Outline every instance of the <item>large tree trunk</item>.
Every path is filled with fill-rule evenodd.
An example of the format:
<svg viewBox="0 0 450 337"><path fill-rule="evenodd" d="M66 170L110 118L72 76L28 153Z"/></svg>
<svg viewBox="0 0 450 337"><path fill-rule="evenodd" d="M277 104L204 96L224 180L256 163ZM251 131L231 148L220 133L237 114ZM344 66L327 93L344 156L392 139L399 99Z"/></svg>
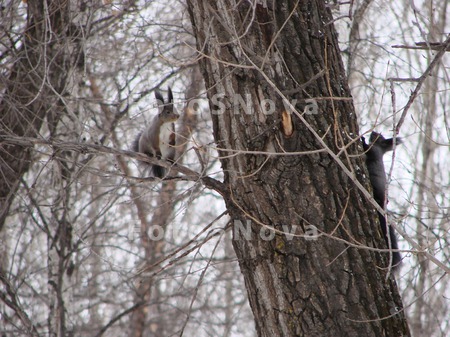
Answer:
<svg viewBox="0 0 450 337"><path fill-rule="evenodd" d="M361 148L359 144L357 122L342 62L330 11L322 0L300 1L251 2L230 0L188 1L188 5L199 51L203 56L202 65L212 112L215 140L220 149L221 161L231 196L226 202L229 212L235 222L234 245L245 281L258 332L262 336L409 336L409 331L402 309L402 304L393 276L386 278L388 254L372 248L386 248L372 205L358 183L368 186ZM307 111L301 114L286 115L281 93L290 101L297 98L296 111ZM288 236L281 232L295 230L295 234L324 234L317 237ZM237 95L248 101L248 112L238 104ZM246 222L251 223L252 238L237 226L245 227ZM274 113L267 113L268 100L274 101ZM271 240L266 228L273 228L276 232ZM260 151L234 155L238 151ZM293 154L301 151L312 151L304 154ZM277 156L264 153L276 152ZM293 124L293 134L289 129Z"/></svg>

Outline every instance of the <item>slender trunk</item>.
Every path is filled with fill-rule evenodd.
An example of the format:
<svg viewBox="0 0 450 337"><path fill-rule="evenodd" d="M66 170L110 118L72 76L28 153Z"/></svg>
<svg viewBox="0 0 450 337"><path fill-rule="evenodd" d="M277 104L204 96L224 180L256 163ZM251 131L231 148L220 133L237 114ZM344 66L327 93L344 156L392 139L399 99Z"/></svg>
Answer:
<svg viewBox="0 0 450 337"><path fill-rule="evenodd" d="M438 113L439 109L437 106L440 80L438 76L433 76L424 83L423 97L424 103L420 110L420 114L425 117L422 124L423 130L421 137L421 142L420 155L422 162L417 173L417 214L416 218L421 220L416 222L416 238L418 245L429 251L435 256L435 238L433 233L439 226L441 217L440 215L441 211L435 202L435 196L439 194L440 187L439 187L436 161L436 151L439 147L435 142L439 134L435 127L438 120ZM411 317L412 317L411 329L414 336L425 336L430 334L433 330L433 322L431 326L428 317L427 303L429 298L425 299L423 295L419 295L415 301ZM417 257L420 268L415 285L415 294L424 294L428 292L428 289L435 281L436 274L432 271L432 266L427 258L419 254ZM440 32L444 30L445 17L442 21L438 20L434 26L432 21L429 28L430 33L429 37L430 41L439 41L440 36ZM439 311L444 309L435 307L435 310ZM434 72L439 73L438 67ZM428 59L432 59L431 54ZM431 12L430 17L433 16Z"/></svg>
<svg viewBox="0 0 450 337"><path fill-rule="evenodd" d="M147 212L144 199L140 195L135 186L130 188L139 216L140 222L140 241L145 257L145 264L141 267L149 272L151 267L164 258L165 241L163 236L157 240L151 238L159 238L161 234L159 230L166 232L170 224L170 220L173 214L176 186L176 181L172 180L167 182L163 182L160 190L157 196L157 200L151 221L147 221ZM136 290L136 303L142 302L143 304L134 310L130 323L130 330L131 336L136 337L147 336L146 331L153 336L166 336L172 327L163 318L163 313L159 313L159 307L154 303L160 303L162 300L158 297L160 293L155 288L154 280L144 278L139 284ZM185 144L177 148L179 158L186 149L187 144L186 140L190 138L192 132L195 128L197 121L197 116L195 112L186 108L182 117L181 124L177 130L178 137L177 144ZM191 79L191 84L187 90L186 97L188 101L198 95L202 85L198 69L194 69ZM129 172L123 160L118 160L124 172ZM152 233L153 229L158 229L157 232ZM182 163L182 158L177 162Z"/></svg>

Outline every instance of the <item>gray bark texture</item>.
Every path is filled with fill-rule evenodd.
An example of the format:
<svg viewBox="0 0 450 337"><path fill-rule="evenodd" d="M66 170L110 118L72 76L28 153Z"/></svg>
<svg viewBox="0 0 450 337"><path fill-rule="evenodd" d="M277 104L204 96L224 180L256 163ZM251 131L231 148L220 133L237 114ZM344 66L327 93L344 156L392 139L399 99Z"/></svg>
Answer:
<svg viewBox="0 0 450 337"><path fill-rule="evenodd" d="M249 241L247 233L235 229L233 243L245 281L259 336L390 336L410 336L409 330L402 308L402 303L393 275L387 276L388 254L377 249L386 248L377 220L374 207L356 183L360 182L370 192L355 113L342 62L331 13L325 1L241 1L227 0L195 1L187 0L212 113L214 133L229 193L226 204L233 223L251 223L252 237ZM281 93L290 101L296 100L297 113L289 115ZM236 101L236 94L249 102L247 111ZM266 100L274 101L272 113L268 113ZM293 237L282 232L295 231Z"/></svg>

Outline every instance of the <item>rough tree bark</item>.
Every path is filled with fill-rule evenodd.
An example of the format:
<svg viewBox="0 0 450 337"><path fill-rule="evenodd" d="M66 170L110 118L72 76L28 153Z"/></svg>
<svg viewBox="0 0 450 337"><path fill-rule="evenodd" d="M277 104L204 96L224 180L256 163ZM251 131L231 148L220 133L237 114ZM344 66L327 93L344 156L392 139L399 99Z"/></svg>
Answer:
<svg viewBox="0 0 450 337"><path fill-rule="evenodd" d="M80 33L71 22L70 13L70 2L65 0L41 1L32 0L27 2L27 23L20 43L12 43L7 55L13 55L12 68L8 78L2 78L0 85L4 87L0 104L0 142L1 136L10 135L28 137L33 137L37 135L46 117L51 134L64 110L64 104L60 101L67 89L67 79L70 68L76 64L79 54ZM0 145L0 230L2 228L21 177L30 167L32 151L19 145Z"/></svg>
<svg viewBox="0 0 450 337"><path fill-rule="evenodd" d="M393 275L387 276L387 254L376 248L387 248L380 232L374 208L361 188L356 185L358 181L368 188L362 153L358 138L359 132L330 10L323 0L299 1L187 1L196 38L211 108L216 143L220 149L221 161L230 195L226 202L232 220L251 223L252 239L248 240L248 233L235 229L233 243L245 281L258 332L262 336L408 336L410 332L402 310L402 304ZM297 100L296 109L307 113L287 115L281 93L289 100ZM289 236L281 232L294 230L298 234L320 233L318 237ZM236 94L249 102L246 110L239 106ZM266 228L272 228L273 240ZM275 103L271 107L265 99Z"/></svg>

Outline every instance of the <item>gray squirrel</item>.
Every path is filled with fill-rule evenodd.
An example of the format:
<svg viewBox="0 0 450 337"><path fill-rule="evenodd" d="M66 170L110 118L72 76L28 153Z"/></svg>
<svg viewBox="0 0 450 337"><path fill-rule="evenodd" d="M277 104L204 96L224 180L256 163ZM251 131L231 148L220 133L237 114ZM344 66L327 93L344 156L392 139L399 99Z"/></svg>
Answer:
<svg viewBox="0 0 450 337"><path fill-rule="evenodd" d="M148 155L148 156L173 162L175 157L175 126L174 122L180 117L173 104L173 95L170 87L168 87L168 102L164 105L164 99L160 92L156 90L155 92L155 96L158 102L158 115L154 117L151 123L145 128L143 132L139 133L132 145L132 151L139 152ZM158 165L154 165L143 162L141 162L152 167L153 175L158 178L163 178L166 173L166 169Z"/></svg>
<svg viewBox="0 0 450 337"><path fill-rule="evenodd" d="M383 160L383 155L387 152L393 150L394 140L393 138L385 139L380 133L372 132L370 136L370 145L366 144L365 138L361 137L363 141L363 147L366 154L366 163L373 191L374 199L382 209L386 210L386 185L387 183L385 170ZM397 239L393 228L387 225L385 216L378 212L379 220L384 237L388 246L392 249L397 250L398 246ZM392 264L394 268L398 267L401 261L401 254L397 251L392 251ZM396 144L401 144L402 142L401 138L396 138ZM387 235L387 229L389 232L389 238Z"/></svg>

